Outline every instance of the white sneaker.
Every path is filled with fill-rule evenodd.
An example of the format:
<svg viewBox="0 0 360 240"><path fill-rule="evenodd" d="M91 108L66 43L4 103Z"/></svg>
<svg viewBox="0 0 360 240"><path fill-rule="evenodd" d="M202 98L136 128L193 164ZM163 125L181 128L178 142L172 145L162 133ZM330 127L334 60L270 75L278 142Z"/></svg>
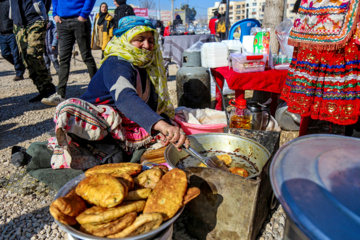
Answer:
<svg viewBox="0 0 360 240"><path fill-rule="evenodd" d="M41 101L41 103L48 105L55 106L64 101L65 101L65 98L63 98L57 93L52 94L50 97L46 98L43 98Z"/></svg>

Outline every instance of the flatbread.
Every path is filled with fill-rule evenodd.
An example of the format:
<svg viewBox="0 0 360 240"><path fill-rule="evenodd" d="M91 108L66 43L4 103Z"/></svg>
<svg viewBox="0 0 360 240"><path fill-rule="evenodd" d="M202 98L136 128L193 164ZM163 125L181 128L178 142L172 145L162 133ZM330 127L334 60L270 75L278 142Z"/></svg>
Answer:
<svg viewBox="0 0 360 240"><path fill-rule="evenodd" d="M191 187L193 188L188 188L185 196L184 197L183 203L184 205L186 204L193 199L200 195L201 192L199 188L195 187Z"/></svg>
<svg viewBox="0 0 360 240"><path fill-rule="evenodd" d="M80 197L76 194L75 190L73 188L66 196L62 197L60 197L54 201L53 201L51 205L55 206L60 211L66 215L73 217L77 216L87 208L85 201Z"/></svg>
<svg viewBox="0 0 360 240"><path fill-rule="evenodd" d="M173 217L176 213L183 205L183 201L185 194L187 190L187 180L186 173L179 169L175 168L166 173L162 178L157 184L150 195L147 201L143 213L151 213L158 212L162 214L164 221L165 221Z"/></svg>
<svg viewBox="0 0 360 240"><path fill-rule="evenodd" d="M126 162L124 163L116 163L100 165L94 167L89 169L85 172L85 176L87 177L93 175L101 173L111 175L115 177L121 177L122 174L128 174L132 176L135 176L142 171L142 166L141 164Z"/></svg>
<svg viewBox="0 0 360 240"><path fill-rule="evenodd" d="M151 168L153 169L146 170L142 172L136 177L134 179L135 184L142 187L143 188L148 188L153 189L160 180L162 178L163 174L162 170Z"/></svg>
<svg viewBox="0 0 360 240"><path fill-rule="evenodd" d="M122 231L118 233L112 235L108 235L107 238L122 238L130 236L133 236L145 233L150 231L159 227L163 221L163 216L159 213L144 213L137 217L135 221L128 227Z"/></svg>
<svg viewBox="0 0 360 240"><path fill-rule="evenodd" d="M107 174L98 174L87 177L80 182L76 188L76 193L88 202L97 206L108 208L113 207L121 203L127 194L127 189L119 180L112 176Z"/></svg>
<svg viewBox="0 0 360 240"><path fill-rule="evenodd" d="M140 189L128 192L128 194L124 201L134 201L146 199L148 198L152 191L152 189L143 188L145 189Z"/></svg>
<svg viewBox="0 0 360 240"><path fill-rule="evenodd" d="M110 208L104 208L97 206L95 206L86 210L76 217L76 219L81 225L88 224L94 224L94 225L106 223L110 222L119 218L123 216L128 213L135 212L142 212L145 206L145 202L146 201L142 200L141 201L129 202L125 202L116 207Z"/></svg>
<svg viewBox="0 0 360 240"><path fill-rule="evenodd" d="M75 218L77 216L82 212L86 210L86 205L85 201L78 196L75 192L75 190L72 190L65 196L57 199L51 203L49 210L51 214L54 218L55 219L64 224L70 225L74 225L78 223L77 222Z"/></svg>
<svg viewBox="0 0 360 240"><path fill-rule="evenodd" d="M94 236L103 237L117 233L128 227L134 222L137 217L137 213L135 212L131 212L118 219L115 220L104 224L95 225L91 224L87 224L81 225L82 229L86 230L84 232L94 235Z"/></svg>

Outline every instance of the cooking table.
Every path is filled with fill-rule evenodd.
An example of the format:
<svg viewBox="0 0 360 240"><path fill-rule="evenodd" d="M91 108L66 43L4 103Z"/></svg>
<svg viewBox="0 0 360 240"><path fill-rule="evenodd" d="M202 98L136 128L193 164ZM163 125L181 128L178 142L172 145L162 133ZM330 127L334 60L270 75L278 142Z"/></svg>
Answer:
<svg viewBox="0 0 360 240"><path fill-rule="evenodd" d="M281 92L282 88L285 83L288 70L278 70L274 69L261 72L243 73L239 73L232 70L232 68L226 67L220 67L216 68L211 69L213 77L222 90L224 83L225 78L230 89L235 90L235 99L244 99L245 90L251 90L264 91L272 93L272 102L270 108L271 113L274 117L276 109L278 97ZM301 118L299 134L301 136L306 134L309 121L309 117ZM221 94L218 88L216 88L216 102L215 109L222 110L222 99Z"/></svg>

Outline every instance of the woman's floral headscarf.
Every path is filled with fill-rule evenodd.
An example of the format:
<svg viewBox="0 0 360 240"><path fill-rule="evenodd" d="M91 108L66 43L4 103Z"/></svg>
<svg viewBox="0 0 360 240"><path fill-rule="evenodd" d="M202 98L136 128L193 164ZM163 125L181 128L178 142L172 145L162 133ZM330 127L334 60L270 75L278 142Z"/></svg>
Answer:
<svg viewBox="0 0 360 240"><path fill-rule="evenodd" d="M120 19L118 29L114 29L114 36L107 45L104 52L104 58L100 64L101 64L110 56L116 56L120 59L127 61L140 68L146 68L147 73L151 81L155 87L155 90L158 95L158 99L157 114L166 113L170 118L174 118L174 108L170 100L167 85L166 71L163 65L163 61L162 56L158 42L158 34L151 22L143 17L135 16L128 16ZM135 36L143 32L147 32L148 31L154 32L154 49L151 51L144 49L140 49L130 44L131 39Z"/></svg>

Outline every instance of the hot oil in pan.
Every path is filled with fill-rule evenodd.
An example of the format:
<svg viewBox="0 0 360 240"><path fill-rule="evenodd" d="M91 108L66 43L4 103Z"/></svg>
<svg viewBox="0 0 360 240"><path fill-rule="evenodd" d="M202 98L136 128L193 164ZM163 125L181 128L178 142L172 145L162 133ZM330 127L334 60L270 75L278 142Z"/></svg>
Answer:
<svg viewBox="0 0 360 240"><path fill-rule="evenodd" d="M229 168L236 167L245 168L243 169L247 170L250 176L258 173L260 171L259 170L255 164L251 162L249 158L245 156L231 152L217 151L210 151L212 150L208 151L199 152L202 156L207 157L215 155L219 155L226 154L230 155L232 159L232 163L229 166ZM189 155L184 158L180 159L180 160L177 164L177 168L183 169L187 167L197 167L199 166L201 162L194 157L190 155Z"/></svg>

